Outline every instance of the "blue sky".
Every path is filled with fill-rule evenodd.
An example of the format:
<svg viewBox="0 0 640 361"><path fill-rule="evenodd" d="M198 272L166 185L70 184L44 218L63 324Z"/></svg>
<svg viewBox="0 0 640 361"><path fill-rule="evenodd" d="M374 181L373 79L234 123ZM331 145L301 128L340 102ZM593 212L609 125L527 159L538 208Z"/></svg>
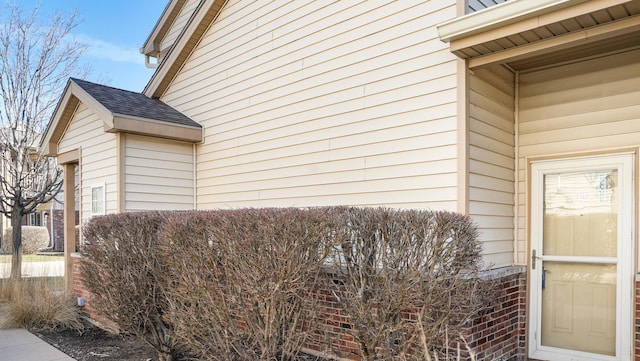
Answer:
<svg viewBox="0 0 640 361"><path fill-rule="evenodd" d="M17 0L21 7L26 10L32 8L36 3L40 3L40 14L45 16L57 10L67 13L77 9L81 21L78 27L74 29L73 34L83 40L89 47L88 51L82 60L92 68L92 72L88 80L98 82L115 87L135 91L142 91L154 71L144 66L144 56L138 52L150 33L169 0Z"/></svg>

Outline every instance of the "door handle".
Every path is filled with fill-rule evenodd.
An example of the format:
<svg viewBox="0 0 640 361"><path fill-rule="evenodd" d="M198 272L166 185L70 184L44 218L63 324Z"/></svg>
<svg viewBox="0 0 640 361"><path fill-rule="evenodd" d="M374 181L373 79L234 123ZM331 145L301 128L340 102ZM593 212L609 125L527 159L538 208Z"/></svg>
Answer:
<svg viewBox="0 0 640 361"><path fill-rule="evenodd" d="M532 250L531 251L531 264L532 270L535 270L536 268L536 263L538 259L542 261L542 257L538 257L537 255L537 251L534 249Z"/></svg>

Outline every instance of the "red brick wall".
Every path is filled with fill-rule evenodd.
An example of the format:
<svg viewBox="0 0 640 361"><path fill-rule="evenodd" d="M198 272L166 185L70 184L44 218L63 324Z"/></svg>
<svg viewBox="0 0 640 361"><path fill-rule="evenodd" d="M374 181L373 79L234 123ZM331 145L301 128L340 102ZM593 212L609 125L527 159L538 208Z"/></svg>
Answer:
<svg viewBox="0 0 640 361"><path fill-rule="evenodd" d="M502 277L497 280L496 288L500 291L494 303L488 306L487 313L477 318L468 330L466 339L476 356L476 360L520 360L525 359L526 347L526 273L518 273Z"/></svg>
<svg viewBox="0 0 640 361"><path fill-rule="evenodd" d="M476 361L491 360L524 360L526 351L525 340L526 323L525 319L526 291L526 273L520 273L502 275L497 281L496 287L501 291L493 304L487 306L487 312L472 322L466 333L466 340L476 356ZM352 327L347 316L343 312L330 292L326 290L316 290L311 297L318 297L323 307L323 331L322 335L308 341L305 348L311 351L325 354L331 352L342 359L360 360L357 343L347 331ZM116 325L103 315L98 314L91 304L91 295L84 286L80 268L81 258L73 258L74 295L85 299L84 314L103 327L110 329L117 329ZM640 308L636 308L636 349L640 348ZM640 283L637 283L636 304L640 298ZM413 317L408 312L404 317Z"/></svg>
<svg viewBox="0 0 640 361"><path fill-rule="evenodd" d="M494 303L487 306L487 312L473 321L467 330L465 337L477 361L490 360L524 360L526 353L526 273L512 273L501 274L495 281L495 287L500 291ZM355 360L360 360L358 352L358 345L348 331L352 327L347 316L340 309L338 303L328 290L317 290L314 296L318 298L324 308L323 321L324 331L323 335L309 342L305 347L314 351L328 353L330 349L341 358ZM416 316L408 313L403 316L409 318Z"/></svg>
<svg viewBox="0 0 640 361"><path fill-rule="evenodd" d="M49 221L47 226L51 228L51 223L53 223L53 228L50 233L52 236L52 243L54 251L59 252L64 251L64 224L63 220L64 212L63 210L53 210L51 215L48 217L53 217L53 222Z"/></svg>
<svg viewBox="0 0 640 361"><path fill-rule="evenodd" d="M640 361L640 281L636 281L636 294L634 306L634 319L635 321L633 325L634 345L634 352L635 358L634 356L635 361Z"/></svg>
<svg viewBox="0 0 640 361"><path fill-rule="evenodd" d="M43 225L48 228L51 239L51 244L55 252L64 252L64 210L54 210L51 212L46 212L49 213L46 224ZM75 218L76 226L79 222L79 211L75 211ZM44 223L44 217L43 220Z"/></svg>
<svg viewBox="0 0 640 361"><path fill-rule="evenodd" d="M86 288L83 281L83 276L81 270L82 257L71 257L73 264L72 266L73 270L73 289L74 297L84 299L84 305L82 311L83 315L100 327L110 331L116 331L118 328L116 324L108 318L108 315L101 315L92 307L91 294Z"/></svg>
<svg viewBox="0 0 640 361"><path fill-rule="evenodd" d="M329 290L325 289L319 289L314 291L312 297L316 297L320 304L322 313L319 317L321 321L321 334L308 340L305 346L306 349L326 354L330 354L338 356L344 359L360 360L358 343L348 332L352 327L349 317L340 308L335 298ZM335 282L340 282L337 280L331 280Z"/></svg>

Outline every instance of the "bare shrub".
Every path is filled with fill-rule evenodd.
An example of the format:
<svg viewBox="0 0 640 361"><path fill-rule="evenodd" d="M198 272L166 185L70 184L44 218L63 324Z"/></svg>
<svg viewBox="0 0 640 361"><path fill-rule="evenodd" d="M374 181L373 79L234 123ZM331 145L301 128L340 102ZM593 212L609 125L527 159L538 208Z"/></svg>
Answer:
<svg viewBox="0 0 640 361"><path fill-rule="evenodd" d="M0 279L0 303L5 301L3 319L0 323L0 328L11 328L18 327L32 329L71 329L82 330L83 327L77 307L71 298L65 296L63 290L64 283L61 277L40 277L36 278L24 278L19 281L8 279Z"/></svg>
<svg viewBox="0 0 640 361"><path fill-rule="evenodd" d="M164 253L173 255L171 266L174 292L171 296L172 318L181 341L202 359L219 360L291 360L299 353L301 346L316 325L317 305L314 299L308 296L309 289L316 284L329 248L325 242L330 230L326 210L272 209L244 209L204 213L184 214L181 222L172 222L173 227L168 236L171 240L171 248Z"/></svg>
<svg viewBox="0 0 640 361"><path fill-rule="evenodd" d="M133 334L143 339L157 351L160 360L172 360L174 352L174 341L170 326L163 317L167 306L164 287L168 284L167 277L168 270L159 252L159 237L165 217L156 211L146 213L127 213L93 218L84 228L85 244L83 250L85 257L81 265L85 285L92 294L89 301L96 311L114 321L122 331Z"/></svg>
<svg viewBox="0 0 640 361"><path fill-rule="evenodd" d="M462 327L483 305L486 299L486 289L480 287L481 257L481 248L477 240L477 230L468 217L454 213L411 210L405 211L380 208L349 208L344 211L342 226L337 229L336 236L338 243L331 258L336 270L335 281L329 284L338 303L348 316L352 325L351 334L360 345L361 358L365 360L423 360L429 357L435 347L449 344L454 340L444 338L448 335L457 335L462 331Z"/></svg>
<svg viewBox="0 0 640 361"><path fill-rule="evenodd" d="M86 285L95 296L88 300L96 310L116 322L121 329L144 338L158 350L161 359L169 361L176 347L201 360L293 360L306 341L326 342L319 329L321 313L318 298L333 295L351 327L346 329L360 345L360 357L365 360L422 360L447 354L447 345L456 346L465 325L484 305L488 292L479 274L483 271L476 229L468 217L448 212L404 211L379 208L338 208L316 209L246 209L208 212L132 213L94 218L86 227L83 271ZM327 268L332 276L326 277Z"/></svg>
<svg viewBox="0 0 640 361"><path fill-rule="evenodd" d="M216 217L216 212L190 212L174 215L174 221L168 224L165 236L169 241L165 243L163 252L169 260L171 272L170 276L172 287L168 295L169 301L169 316L173 321L178 342L200 359L206 359L208 355L217 355L220 360L231 360L241 351L236 351L236 345L244 339L242 329L236 326L230 306L225 300L223 289L229 283L222 266L218 242L214 245L212 239L212 218Z"/></svg>
<svg viewBox="0 0 640 361"><path fill-rule="evenodd" d="M49 246L49 233L46 227L34 226L22 226L22 250L23 254L35 254L42 248ZM4 230L3 239L6 240L12 240L12 227L8 227ZM3 242L4 252L11 253L12 249L12 242Z"/></svg>

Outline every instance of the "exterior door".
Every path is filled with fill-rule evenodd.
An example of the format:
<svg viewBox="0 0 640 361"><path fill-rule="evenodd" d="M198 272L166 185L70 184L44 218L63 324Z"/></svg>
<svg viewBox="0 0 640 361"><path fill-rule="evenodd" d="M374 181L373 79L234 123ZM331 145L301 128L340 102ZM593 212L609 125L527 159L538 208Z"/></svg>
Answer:
<svg viewBox="0 0 640 361"><path fill-rule="evenodd" d="M631 320L634 206L633 153L593 157L531 162L531 213L529 357L542 360L631 360Z"/></svg>

